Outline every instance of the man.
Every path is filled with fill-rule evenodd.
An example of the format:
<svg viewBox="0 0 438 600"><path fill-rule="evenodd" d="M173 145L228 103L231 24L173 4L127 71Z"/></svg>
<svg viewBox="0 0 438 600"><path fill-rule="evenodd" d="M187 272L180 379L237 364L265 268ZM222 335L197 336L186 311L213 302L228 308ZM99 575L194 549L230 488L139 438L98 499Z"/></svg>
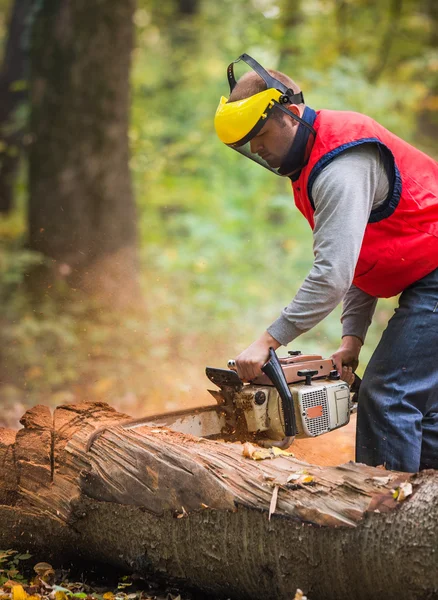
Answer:
<svg viewBox="0 0 438 600"><path fill-rule="evenodd" d="M276 173L292 180L295 203L313 228L315 263L296 296L279 317L260 337L236 358L237 371L242 380L249 381L259 374L270 349L286 345L319 322L343 300L341 347L331 356L339 372L344 368L344 379L357 367L360 352L378 297L390 297L401 293L399 303L365 372L359 396L356 449L356 461L372 465L385 465L387 469L414 472L426 468L438 468L438 163L391 133L370 118L357 113L323 110L316 112L306 105L298 85L284 74L264 68L246 54L238 58L254 69L235 82L232 62L227 71L231 97L221 99L215 118L216 131L223 142Z"/></svg>

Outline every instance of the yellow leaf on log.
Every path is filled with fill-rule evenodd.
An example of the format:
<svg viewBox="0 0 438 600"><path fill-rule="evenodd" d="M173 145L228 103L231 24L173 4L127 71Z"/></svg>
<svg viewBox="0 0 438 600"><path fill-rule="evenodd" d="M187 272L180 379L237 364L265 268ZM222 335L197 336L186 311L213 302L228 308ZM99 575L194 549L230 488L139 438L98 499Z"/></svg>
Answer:
<svg viewBox="0 0 438 600"><path fill-rule="evenodd" d="M294 456L294 454L276 447L266 448L257 447L249 442L243 443L243 449L242 453L244 457L250 458L253 460L258 460L271 459L275 458L279 456Z"/></svg>

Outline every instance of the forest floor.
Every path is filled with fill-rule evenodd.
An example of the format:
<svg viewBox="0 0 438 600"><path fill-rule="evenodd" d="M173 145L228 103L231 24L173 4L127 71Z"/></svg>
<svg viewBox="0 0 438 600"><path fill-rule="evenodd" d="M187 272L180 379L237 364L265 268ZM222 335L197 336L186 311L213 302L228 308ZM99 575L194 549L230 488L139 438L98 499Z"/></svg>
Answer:
<svg viewBox="0 0 438 600"><path fill-rule="evenodd" d="M134 574L130 576L115 572L107 567L97 567L90 564L77 564L56 569L46 562L35 562L30 554L20 554L14 550L0 551L0 600L233 600L230 598L209 596L202 592L184 589L180 586L161 579L146 579L138 577ZM290 600L308 600L299 589Z"/></svg>
<svg viewBox="0 0 438 600"><path fill-rule="evenodd" d="M162 579L140 577L116 572L112 568L86 563L77 563L56 568L46 562L36 562L30 554L20 554L14 550L0 551L0 599L5 600L217 600L195 592L183 590L178 585Z"/></svg>

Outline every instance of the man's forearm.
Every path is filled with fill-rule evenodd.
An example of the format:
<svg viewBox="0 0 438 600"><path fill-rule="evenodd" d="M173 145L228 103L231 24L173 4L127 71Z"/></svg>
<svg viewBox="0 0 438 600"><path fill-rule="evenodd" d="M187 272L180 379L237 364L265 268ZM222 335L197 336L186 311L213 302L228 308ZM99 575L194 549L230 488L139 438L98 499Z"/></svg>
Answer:
<svg viewBox="0 0 438 600"><path fill-rule="evenodd" d="M284 308L280 316L268 327L267 332L285 346L300 335L313 328L327 316L341 301L345 292L345 281L336 282L328 276L329 266L325 274L325 269L319 270L318 267L314 267L291 303Z"/></svg>
<svg viewBox="0 0 438 600"><path fill-rule="evenodd" d="M343 309L341 318L342 326L342 334L343 338L347 337L354 336L364 342L368 328L371 323L377 302L377 298L373 297L352 285L345 297L343 303Z"/></svg>
<svg viewBox="0 0 438 600"><path fill-rule="evenodd" d="M341 348L348 349L355 353L358 355L363 345L363 343L361 339L356 336L351 335L347 335L342 338Z"/></svg>

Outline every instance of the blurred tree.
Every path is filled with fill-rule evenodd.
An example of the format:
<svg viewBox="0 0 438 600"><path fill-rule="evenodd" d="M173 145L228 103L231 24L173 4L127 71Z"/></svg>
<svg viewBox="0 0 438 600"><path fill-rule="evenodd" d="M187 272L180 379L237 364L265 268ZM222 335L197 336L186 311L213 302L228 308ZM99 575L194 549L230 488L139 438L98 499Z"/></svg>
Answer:
<svg viewBox="0 0 438 600"><path fill-rule="evenodd" d="M299 60L301 47L300 42L300 26L303 22L303 17L299 0L292 4L287 0L283 0L279 8L279 18L282 28L280 39L278 41L279 49L278 70L282 71L286 70L287 61L291 58L295 61Z"/></svg>
<svg viewBox="0 0 438 600"><path fill-rule="evenodd" d="M430 49L430 53L428 59L430 76L426 95L419 111L418 118L419 139L430 146L430 150L436 155L438 155L436 143L438 135L438 69L437 65L438 47L438 2L435 0L424 0L424 9L430 23L430 32L428 38ZM434 69L431 65L435 65Z"/></svg>
<svg viewBox="0 0 438 600"><path fill-rule="evenodd" d="M402 0L391 0L390 4L389 13L387 19L387 27L382 35L380 43L380 47L377 52L375 58L375 62L369 71L368 78L371 83L375 83L379 79L386 67L391 49L393 41L398 32L402 9Z"/></svg>
<svg viewBox="0 0 438 600"><path fill-rule="evenodd" d="M12 6L7 40L0 77L0 213L7 213L12 209L13 195L13 186L17 174L24 131L24 122L25 102L27 98L27 82L25 42L24 37L26 18L29 14L32 0L15 0Z"/></svg>
<svg viewBox="0 0 438 600"><path fill-rule="evenodd" d="M133 17L136 0L102 0L90 3L86 0L41 0L35 4L32 28L32 45L30 91L31 112L30 121L29 182L29 235L30 247L52 260L49 275L45 267L43 279L34 277L31 285L38 288L44 281L60 278L115 307L130 305L138 299L137 276L136 215L129 168L129 154L127 133L130 97L129 84L130 61L133 44Z"/></svg>
<svg viewBox="0 0 438 600"><path fill-rule="evenodd" d="M178 6L180 14L185 15L192 15L196 13L198 11L199 7L199 0L178 0Z"/></svg>

